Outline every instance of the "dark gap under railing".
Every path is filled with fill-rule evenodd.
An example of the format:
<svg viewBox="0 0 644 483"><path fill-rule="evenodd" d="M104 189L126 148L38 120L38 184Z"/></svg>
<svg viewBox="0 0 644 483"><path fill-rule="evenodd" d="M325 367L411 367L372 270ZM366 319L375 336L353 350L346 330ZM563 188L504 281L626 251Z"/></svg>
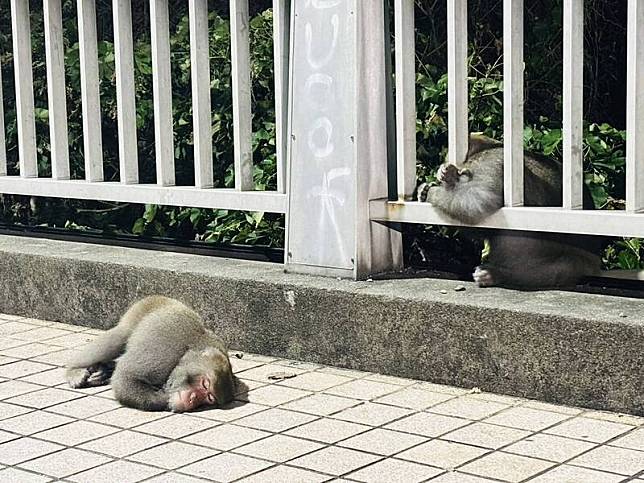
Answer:
<svg viewBox="0 0 644 483"><path fill-rule="evenodd" d="M0 224L0 235L10 235L26 237L95 244L181 253L239 259L264 262L283 263L284 257L283 249L260 246L209 244L202 242L164 238L143 238L135 235L117 234L106 234L87 232L79 232L61 228L44 227L4 224Z"/></svg>

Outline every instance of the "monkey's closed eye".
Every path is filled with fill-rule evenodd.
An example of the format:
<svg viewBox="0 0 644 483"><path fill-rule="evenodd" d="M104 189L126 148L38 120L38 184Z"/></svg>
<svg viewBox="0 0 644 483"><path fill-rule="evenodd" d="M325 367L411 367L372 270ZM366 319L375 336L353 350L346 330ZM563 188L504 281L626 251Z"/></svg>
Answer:
<svg viewBox="0 0 644 483"><path fill-rule="evenodd" d="M208 390L210 387L210 381L208 378L204 377L202 380L202 384L203 388Z"/></svg>

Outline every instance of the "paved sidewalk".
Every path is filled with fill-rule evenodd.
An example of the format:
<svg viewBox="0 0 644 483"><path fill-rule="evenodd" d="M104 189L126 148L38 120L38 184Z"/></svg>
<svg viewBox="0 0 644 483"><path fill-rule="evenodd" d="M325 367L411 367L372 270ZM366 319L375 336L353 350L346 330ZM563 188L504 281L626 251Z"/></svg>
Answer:
<svg viewBox="0 0 644 483"><path fill-rule="evenodd" d="M191 482L204 481L292 482L357 481L462 483L507 482L597 483L644 482L644 418L591 411L377 375L248 354L232 358L235 371L249 389L230 408L189 414L147 413L120 407L107 387L75 391L64 384L62 367L70 352L94 338L99 331L50 322L0 315L0 482L34 482L58 480L80 482ZM290 379L270 380L289 375Z"/></svg>

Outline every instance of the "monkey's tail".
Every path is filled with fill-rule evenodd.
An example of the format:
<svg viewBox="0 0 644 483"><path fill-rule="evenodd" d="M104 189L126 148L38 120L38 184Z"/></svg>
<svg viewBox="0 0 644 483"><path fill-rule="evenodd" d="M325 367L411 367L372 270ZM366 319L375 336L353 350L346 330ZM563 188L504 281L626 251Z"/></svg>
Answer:
<svg viewBox="0 0 644 483"><path fill-rule="evenodd" d="M96 364L109 362L113 361L121 355L125 349L127 341L131 333L131 329L127 326L119 325L102 334L96 339L89 344L80 352L72 357L67 366L70 368L75 368L90 367Z"/></svg>
<svg viewBox="0 0 644 483"><path fill-rule="evenodd" d="M644 281L644 270L623 270L617 269L615 270L606 270L601 272L601 277L613 278L627 280L637 280Z"/></svg>

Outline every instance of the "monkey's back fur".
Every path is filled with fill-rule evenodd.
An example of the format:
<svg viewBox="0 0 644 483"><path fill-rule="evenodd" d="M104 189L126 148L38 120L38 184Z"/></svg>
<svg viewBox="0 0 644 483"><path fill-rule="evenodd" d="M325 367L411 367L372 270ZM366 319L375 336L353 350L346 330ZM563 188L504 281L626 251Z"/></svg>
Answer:
<svg viewBox="0 0 644 483"><path fill-rule="evenodd" d="M482 230L483 234L488 240L490 246L488 259L475 273L475 279L481 285L505 285L523 288L542 288L574 285L582 276L599 274L601 239L593 236L504 230ZM449 216L467 224L476 224L504 206L504 149L500 143L482 136L471 136L468 156L461 165L444 170L440 186L428 188L426 200ZM557 160L526 152L524 158L524 205L534 207L560 207L562 203L562 166ZM590 209L594 207L589 191L584 185L584 209ZM480 278L484 271L485 279Z"/></svg>

